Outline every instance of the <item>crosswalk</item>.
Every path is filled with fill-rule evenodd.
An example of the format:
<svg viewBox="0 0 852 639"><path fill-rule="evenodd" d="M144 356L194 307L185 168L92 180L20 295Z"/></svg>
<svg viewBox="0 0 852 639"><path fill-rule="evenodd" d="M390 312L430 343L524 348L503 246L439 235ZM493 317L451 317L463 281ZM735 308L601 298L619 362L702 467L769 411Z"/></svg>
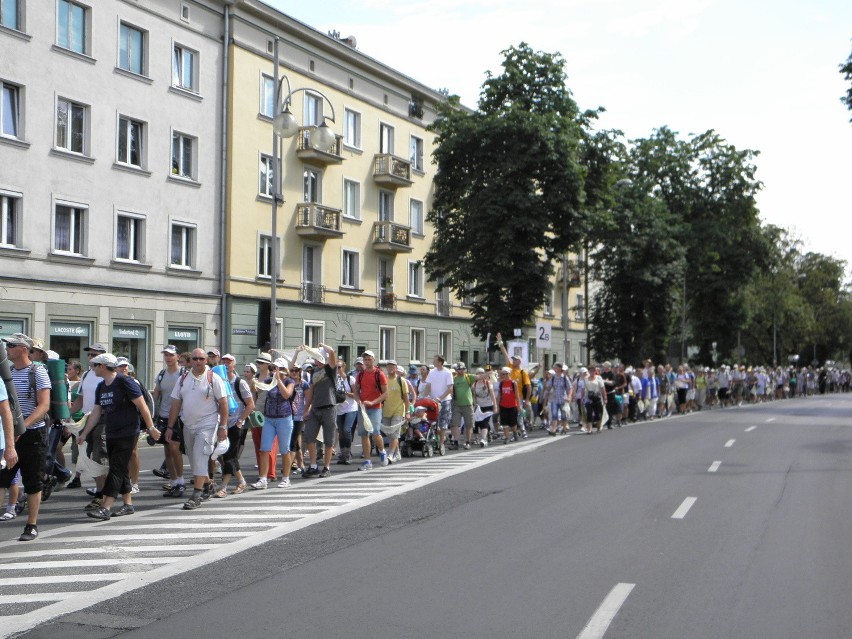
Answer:
<svg viewBox="0 0 852 639"><path fill-rule="evenodd" d="M408 492L459 473L561 440L545 438L474 450L451 456L412 460L363 473L345 473L324 479L298 480L288 489L272 488L205 502L199 510L185 512L176 500L111 521L78 523L44 529L36 541L25 545L15 541L0 542L0 639L33 627L39 623L221 559L311 525Z"/></svg>

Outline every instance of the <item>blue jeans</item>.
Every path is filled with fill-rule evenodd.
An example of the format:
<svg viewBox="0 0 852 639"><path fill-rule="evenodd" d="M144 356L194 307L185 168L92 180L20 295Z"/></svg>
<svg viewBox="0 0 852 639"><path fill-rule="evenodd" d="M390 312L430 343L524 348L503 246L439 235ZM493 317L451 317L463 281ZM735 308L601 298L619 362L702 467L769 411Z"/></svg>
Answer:
<svg viewBox="0 0 852 639"><path fill-rule="evenodd" d="M358 434L362 437L370 435L381 435L382 417L382 407L372 407L370 408L366 408L366 412L373 427L373 432L369 433L365 430L359 412L358 425Z"/></svg>

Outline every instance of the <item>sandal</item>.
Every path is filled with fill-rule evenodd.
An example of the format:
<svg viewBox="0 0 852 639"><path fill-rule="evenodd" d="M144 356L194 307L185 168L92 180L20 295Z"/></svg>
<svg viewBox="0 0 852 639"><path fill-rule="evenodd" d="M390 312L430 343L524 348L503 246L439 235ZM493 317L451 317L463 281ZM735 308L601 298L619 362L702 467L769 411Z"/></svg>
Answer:
<svg viewBox="0 0 852 639"><path fill-rule="evenodd" d="M6 510L1 516L0 514L0 521L5 521L13 519L17 516L16 512L14 510L10 511Z"/></svg>
<svg viewBox="0 0 852 639"><path fill-rule="evenodd" d="M228 493L226 487L223 487L214 493L213 497L218 498L222 498L226 497Z"/></svg>
<svg viewBox="0 0 852 639"><path fill-rule="evenodd" d="M248 486L247 482L242 482L237 485L232 494L236 495L241 494L246 491L246 490Z"/></svg>

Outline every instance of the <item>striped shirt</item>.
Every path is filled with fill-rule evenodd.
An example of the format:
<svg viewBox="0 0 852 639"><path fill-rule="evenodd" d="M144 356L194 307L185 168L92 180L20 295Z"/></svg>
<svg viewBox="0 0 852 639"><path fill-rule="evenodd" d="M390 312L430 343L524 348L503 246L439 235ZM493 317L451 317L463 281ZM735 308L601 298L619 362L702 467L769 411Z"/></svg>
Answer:
<svg viewBox="0 0 852 639"><path fill-rule="evenodd" d="M18 369L12 366L12 378L16 391L21 412L25 419L31 415L35 410L38 402L37 397L37 392L31 392L30 383L30 365L22 369ZM52 385L45 367L37 364L30 364L34 366L35 376L35 383L36 391L47 389L51 389ZM31 425L30 428L38 428L44 426L45 422L43 421L39 423Z"/></svg>

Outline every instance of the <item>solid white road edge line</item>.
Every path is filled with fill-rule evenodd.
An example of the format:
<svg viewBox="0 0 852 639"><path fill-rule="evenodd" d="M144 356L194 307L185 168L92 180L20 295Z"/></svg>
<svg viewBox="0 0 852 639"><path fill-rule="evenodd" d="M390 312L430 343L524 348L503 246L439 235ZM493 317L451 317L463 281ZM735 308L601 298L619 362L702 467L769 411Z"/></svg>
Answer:
<svg viewBox="0 0 852 639"><path fill-rule="evenodd" d="M691 508L695 503L698 499L695 497L687 497L671 517L673 519L684 519L686 515Z"/></svg>
<svg viewBox="0 0 852 639"><path fill-rule="evenodd" d="M624 583L618 583L610 592L592 616L576 639L601 639L604 635L615 616L636 584Z"/></svg>
<svg viewBox="0 0 852 639"><path fill-rule="evenodd" d="M81 611L88 607L173 576L216 562L267 542L349 512L369 506L418 489L436 482L512 456L518 455L561 440L549 437L530 443L506 447L505 452L476 461L466 466L458 466L438 475L413 482L332 508L324 512L306 516L302 519L216 547L207 552L142 573L132 573L113 584L89 591L79 593L76 597L39 608L29 613L18 615L11 619L4 619L0 629L0 639L6 638L68 613ZM126 576L122 574L109 577L114 579ZM137 539L148 535L135 535ZM223 533L230 536L235 533ZM116 541L122 538L118 535Z"/></svg>
<svg viewBox="0 0 852 639"><path fill-rule="evenodd" d="M728 448L732 447L736 440L735 439L731 439L727 441L724 446L727 448Z"/></svg>
<svg viewBox="0 0 852 639"><path fill-rule="evenodd" d="M715 473L719 468L722 462L720 461L714 461L708 469L708 472L713 473Z"/></svg>

